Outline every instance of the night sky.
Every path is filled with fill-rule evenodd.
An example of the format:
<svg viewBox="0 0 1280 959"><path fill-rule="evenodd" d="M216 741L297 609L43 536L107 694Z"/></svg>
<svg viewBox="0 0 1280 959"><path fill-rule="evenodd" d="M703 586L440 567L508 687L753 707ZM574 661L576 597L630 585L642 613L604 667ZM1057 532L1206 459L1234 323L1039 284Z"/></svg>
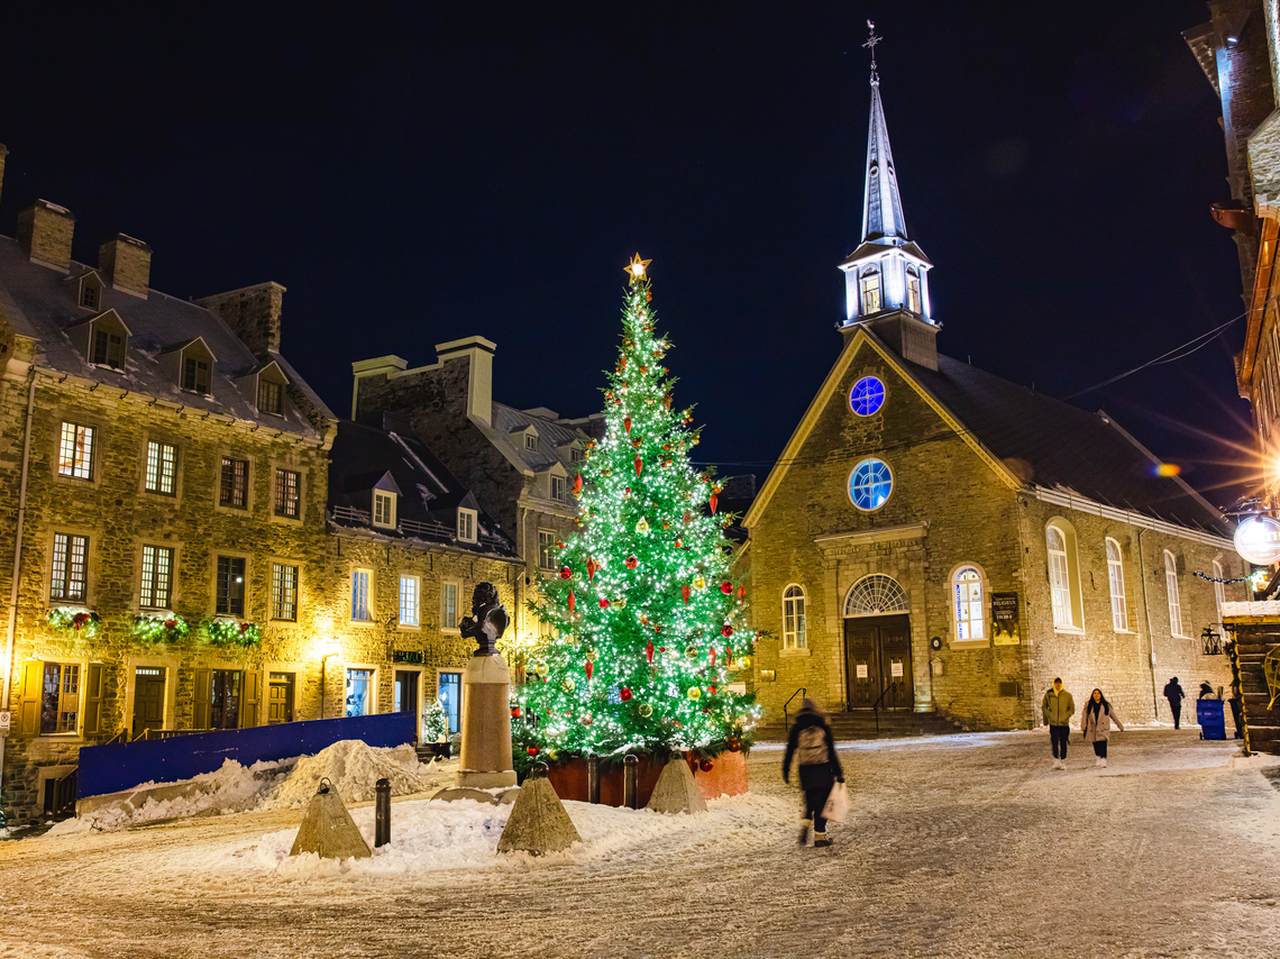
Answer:
<svg viewBox="0 0 1280 959"><path fill-rule="evenodd" d="M426 5L346 7L347 18L218 5L217 12L156 14L137 4L55 12L50 4L7 4L0 12L7 73L0 136L11 149L0 208L0 233L13 234L16 211L38 195L70 207L78 218L74 256L94 263L98 242L121 230L153 245L153 286L191 297L270 279L287 285L283 351L340 415L350 415L350 360L396 352L415 365L434 360L433 343L479 333L497 342L495 397L579 416L600 408L601 370L614 362L625 260L634 249L653 259L655 306L672 339L678 402L694 402L705 429L698 453L729 471L766 473L838 352L844 290L837 264L859 241L868 101L865 18L878 21L882 89L909 232L936 264L930 280L942 351L1062 397L1144 362L1241 312L1240 279L1231 236L1208 217L1209 202L1227 198L1218 102L1179 34L1208 17L1202 0L1115 4L846 2L786 11L779 3L602 5L578 15L550 3L435 13ZM1241 322L1197 354L1079 398L1107 410L1223 505L1247 464L1248 406L1235 396L1231 356L1243 334Z"/></svg>

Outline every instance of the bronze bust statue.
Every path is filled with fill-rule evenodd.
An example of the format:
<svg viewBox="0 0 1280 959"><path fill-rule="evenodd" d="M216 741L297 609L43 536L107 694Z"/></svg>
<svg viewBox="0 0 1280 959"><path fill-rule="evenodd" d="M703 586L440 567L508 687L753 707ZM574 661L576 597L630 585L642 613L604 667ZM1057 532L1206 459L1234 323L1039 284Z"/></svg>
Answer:
<svg viewBox="0 0 1280 959"><path fill-rule="evenodd" d="M489 656L497 654L496 644L509 624L509 618L503 606L499 603L497 589L491 582L479 582L473 591L472 608L473 615L465 617L458 623L461 636L475 639L479 647L473 656Z"/></svg>

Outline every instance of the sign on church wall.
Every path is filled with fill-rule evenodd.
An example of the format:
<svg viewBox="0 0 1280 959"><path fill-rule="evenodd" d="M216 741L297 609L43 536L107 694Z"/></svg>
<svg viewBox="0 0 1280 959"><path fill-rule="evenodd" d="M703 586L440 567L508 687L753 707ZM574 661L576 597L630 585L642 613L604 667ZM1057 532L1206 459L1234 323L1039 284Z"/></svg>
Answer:
<svg viewBox="0 0 1280 959"><path fill-rule="evenodd" d="M992 593L993 645L1016 645L1020 643L1019 615L1018 593Z"/></svg>

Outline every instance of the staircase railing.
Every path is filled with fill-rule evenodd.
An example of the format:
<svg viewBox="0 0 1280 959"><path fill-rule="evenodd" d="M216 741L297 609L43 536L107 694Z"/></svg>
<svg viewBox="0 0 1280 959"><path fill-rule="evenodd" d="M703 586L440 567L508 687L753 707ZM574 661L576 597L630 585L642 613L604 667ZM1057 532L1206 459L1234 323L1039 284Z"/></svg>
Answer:
<svg viewBox="0 0 1280 959"><path fill-rule="evenodd" d="M807 695L807 687L801 687L794 691L784 704L783 708L784 714L784 733L789 734L789 706L799 694L803 700Z"/></svg>
<svg viewBox="0 0 1280 959"><path fill-rule="evenodd" d="M890 683L882 688L879 696L873 705L873 709L875 720L876 734L878 739L880 732L880 718L879 713L886 695L892 689L894 684Z"/></svg>

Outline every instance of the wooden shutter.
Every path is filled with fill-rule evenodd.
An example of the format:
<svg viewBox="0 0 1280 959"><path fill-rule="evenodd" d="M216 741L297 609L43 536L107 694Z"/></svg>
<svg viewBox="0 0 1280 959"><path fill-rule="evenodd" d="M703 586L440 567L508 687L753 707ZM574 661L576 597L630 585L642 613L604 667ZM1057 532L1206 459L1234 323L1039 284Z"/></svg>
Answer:
<svg viewBox="0 0 1280 959"><path fill-rule="evenodd" d="M86 738L99 736L102 731L101 725L102 699L104 676L103 664L97 663L90 663L87 670L85 694L83 736Z"/></svg>
<svg viewBox="0 0 1280 959"><path fill-rule="evenodd" d="M21 732L31 736L39 735L40 730L41 692L44 662L38 661L29 661L24 664L19 721Z"/></svg>
<svg viewBox="0 0 1280 959"><path fill-rule="evenodd" d="M262 673L257 670L249 670L244 672L244 694L242 698L240 726L245 727L259 725L260 715L261 685Z"/></svg>
<svg viewBox="0 0 1280 959"><path fill-rule="evenodd" d="M211 700L211 673L209 669L195 669L194 674L194 704L192 729L204 730L209 728L209 719Z"/></svg>

